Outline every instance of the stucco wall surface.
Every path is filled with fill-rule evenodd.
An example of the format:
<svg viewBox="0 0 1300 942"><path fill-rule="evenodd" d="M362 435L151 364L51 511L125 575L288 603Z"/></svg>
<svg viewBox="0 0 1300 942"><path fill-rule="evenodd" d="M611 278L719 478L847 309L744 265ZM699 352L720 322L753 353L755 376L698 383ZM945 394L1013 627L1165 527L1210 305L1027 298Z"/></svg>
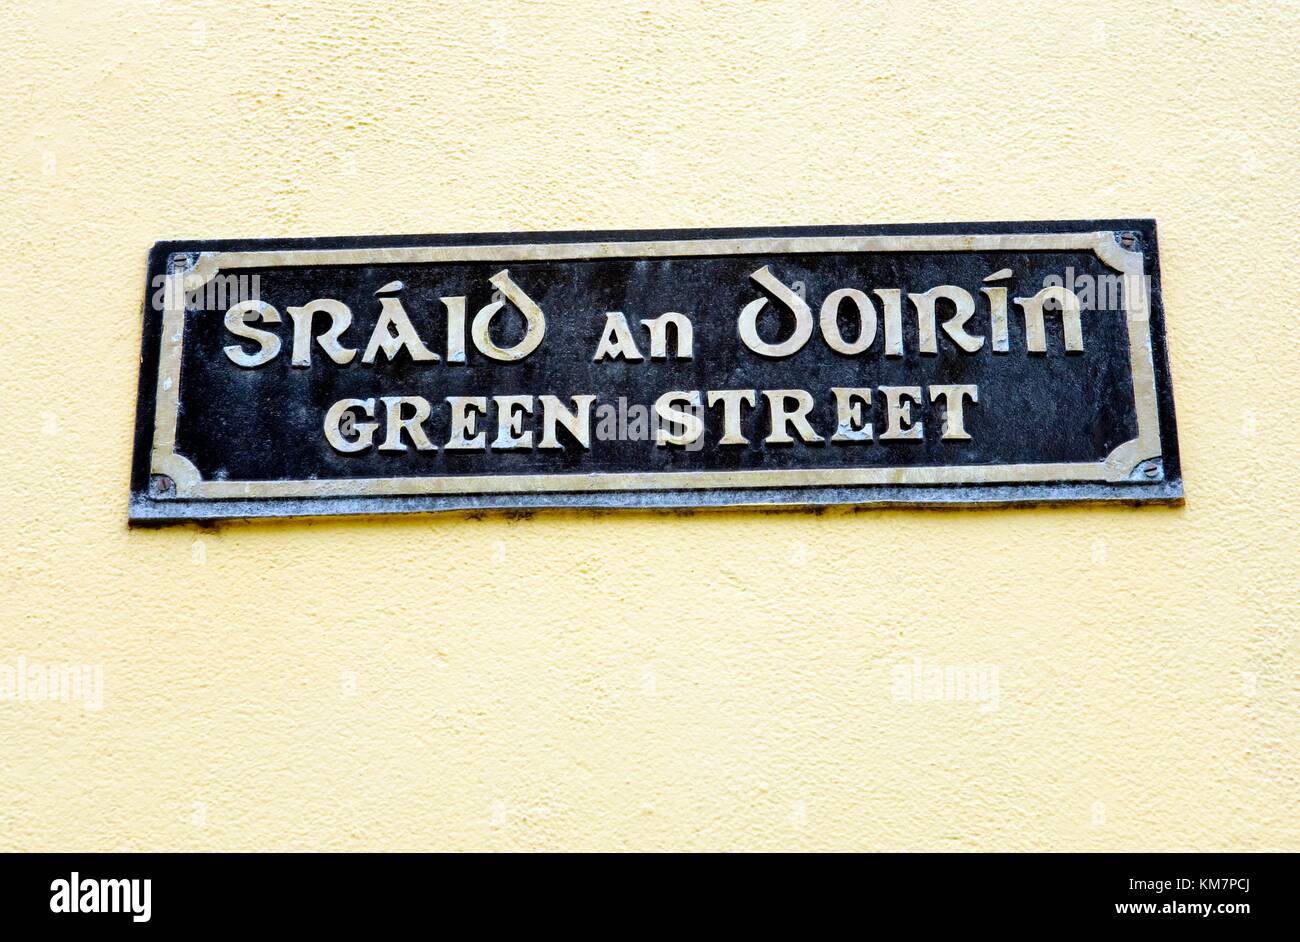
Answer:
<svg viewBox="0 0 1300 942"><path fill-rule="evenodd" d="M0 667L84 666L102 677L102 702L0 699L0 849L1297 849L1297 386L1297 4L436 3L415 7L371 1L2 3L0 379L7 442L0 452ZM1187 498L1184 508L675 514L633 513L305 521L128 531L125 516L146 248L156 238L1148 216L1159 219L1164 293ZM997 679L996 698L926 701L898 686L915 666L977 668Z"/></svg>

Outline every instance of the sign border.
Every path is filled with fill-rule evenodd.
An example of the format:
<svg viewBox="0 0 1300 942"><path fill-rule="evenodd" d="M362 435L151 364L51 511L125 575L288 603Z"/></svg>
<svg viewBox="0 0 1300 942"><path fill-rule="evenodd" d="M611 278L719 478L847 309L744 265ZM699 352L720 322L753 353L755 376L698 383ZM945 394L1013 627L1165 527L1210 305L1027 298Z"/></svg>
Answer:
<svg viewBox="0 0 1300 942"><path fill-rule="evenodd" d="M841 232L781 228L762 234L733 230L660 233L555 233L428 237L423 244L413 237L317 240L237 243L158 243L150 269L153 275L161 264L165 277L161 328L157 340L155 381L147 391L148 329L142 359L140 424L144 426L145 392L152 392L147 489L133 476L131 520L242 516L542 506L702 506L722 504L846 503L967 503L1094 499L1181 501L1170 399L1163 424L1153 340L1152 317L1161 315L1155 268L1155 225L1151 220L1110 223L979 224L879 227ZM225 270L267 267L484 261L501 262L863 252L980 252L985 251L1090 251L1122 276L1138 434L1098 462L724 471L610 472L209 482L175 447L186 296ZM1007 496L1005 486L981 493L988 485L1091 485L1090 493ZM854 490L857 495L831 500L811 489ZM749 500L716 500L718 494L745 494ZM436 503L408 507L412 498ZM617 494L617 502L590 498Z"/></svg>

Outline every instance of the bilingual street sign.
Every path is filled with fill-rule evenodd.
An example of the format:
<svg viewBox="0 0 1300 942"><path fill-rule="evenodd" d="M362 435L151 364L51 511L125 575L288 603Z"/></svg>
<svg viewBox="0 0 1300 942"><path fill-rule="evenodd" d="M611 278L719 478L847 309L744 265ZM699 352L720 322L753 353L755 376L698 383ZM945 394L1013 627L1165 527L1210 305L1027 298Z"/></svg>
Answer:
<svg viewBox="0 0 1300 942"><path fill-rule="evenodd" d="M157 243L150 254L129 517L134 524L212 518L544 507L698 507L732 505L954 505L1081 501L1178 502L1182 495L1153 220L1088 221L726 230L527 233Z"/></svg>

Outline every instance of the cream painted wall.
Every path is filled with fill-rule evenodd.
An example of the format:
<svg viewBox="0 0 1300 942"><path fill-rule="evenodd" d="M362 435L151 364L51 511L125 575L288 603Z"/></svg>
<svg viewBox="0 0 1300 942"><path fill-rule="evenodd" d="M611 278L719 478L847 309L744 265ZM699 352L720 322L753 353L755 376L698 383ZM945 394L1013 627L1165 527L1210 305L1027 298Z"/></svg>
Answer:
<svg viewBox="0 0 1300 942"><path fill-rule="evenodd" d="M0 849L1300 849L1297 821L1297 362L1295 284L1300 8L1294 3L1066 4L438 3L419 13L375 0L308 4L103 2L3 4L0 387L8 438L0 457L0 666L72 664L103 668L102 704L0 700ZM1066 218L1157 216L1187 499L1185 508L678 514L631 513L307 521L128 531L125 517L146 249L154 238ZM897 700L893 670L929 664L997 667L998 705Z"/></svg>

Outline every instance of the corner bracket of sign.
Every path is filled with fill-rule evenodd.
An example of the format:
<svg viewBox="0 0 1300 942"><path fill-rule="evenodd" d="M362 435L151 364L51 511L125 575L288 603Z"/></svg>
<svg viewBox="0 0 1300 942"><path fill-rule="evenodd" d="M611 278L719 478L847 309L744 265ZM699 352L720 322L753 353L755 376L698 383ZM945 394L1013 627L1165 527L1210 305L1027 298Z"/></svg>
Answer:
<svg viewBox="0 0 1300 942"><path fill-rule="evenodd" d="M208 252L202 252L190 259L190 263L185 275L184 287L187 292L194 292L204 287L219 271L219 267L216 253Z"/></svg>
<svg viewBox="0 0 1300 942"><path fill-rule="evenodd" d="M189 491L202 480L200 472L192 462L173 451L156 451L152 454L151 473L168 477L174 482L177 496L187 496ZM165 492L155 496L169 496Z"/></svg>
<svg viewBox="0 0 1300 942"><path fill-rule="evenodd" d="M1128 273L1136 269L1139 274L1142 270L1143 251L1126 247L1123 243L1127 239L1131 244L1135 244L1135 234L1110 230L1096 232L1095 254L1107 265L1119 272Z"/></svg>
<svg viewBox="0 0 1300 942"><path fill-rule="evenodd" d="M1150 444L1141 438L1135 438L1120 445L1109 454L1104 462L1105 480L1110 483L1135 482L1148 482L1155 476L1144 473L1148 469L1143 467L1149 465L1157 467L1157 476L1163 465L1162 456L1158 447L1153 451Z"/></svg>

